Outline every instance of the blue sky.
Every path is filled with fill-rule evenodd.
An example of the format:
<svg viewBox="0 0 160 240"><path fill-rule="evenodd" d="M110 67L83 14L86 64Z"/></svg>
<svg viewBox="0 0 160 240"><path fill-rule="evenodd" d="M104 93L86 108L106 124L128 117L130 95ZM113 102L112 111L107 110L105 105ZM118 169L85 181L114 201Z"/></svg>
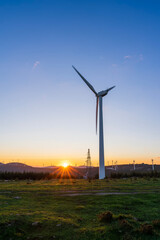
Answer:
<svg viewBox="0 0 160 240"><path fill-rule="evenodd" d="M67 1L41 0L33 1L27 0L16 1L0 0L0 28L1 32L0 45L0 144L0 161L19 161L34 165L60 164L66 160L71 164L83 164L86 158L87 148L91 149L92 164L97 165L98 161L98 137L95 133L95 97L70 66L75 65L98 92L116 84L116 88L105 97L103 102L104 118L105 154L106 163L113 160L119 163L130 162L134 159L138 162L151 162L150 158L154 158L156 162L160 163L159 153L160 139L160 113L159 109L160 95L160 52L159 48L160 38L160 1L100 1Z"/></svg>

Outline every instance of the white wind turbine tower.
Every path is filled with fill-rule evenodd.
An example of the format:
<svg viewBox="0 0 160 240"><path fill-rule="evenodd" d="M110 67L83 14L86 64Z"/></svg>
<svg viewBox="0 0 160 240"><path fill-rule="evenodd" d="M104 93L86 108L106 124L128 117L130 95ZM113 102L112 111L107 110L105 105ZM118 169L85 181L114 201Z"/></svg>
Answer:
<svg viewBox="0 0 160 240"><path fill-rule="evenodd" d="M97 93L93 87L78 71L74 66L72 66L74 69L82 79L93 92L95 95L97 100L96 105L96 133L97 131L98 110L98 104L99 106L99 179L103 179L105 178L105 174L104 157L104 146L103 129L103 115L102 102L102 98L107 95L109 91L115 87L116 86L114 86L103 91L101 91Z"/></svg>
<svg viewBox="0 0 160 240"><path fill-rule="evenodd" d="M135 160L133 160L133 166L135 172Z"/></svg>
<svg viewBox="0 0 160 240"><path fill-rule="evenodd" d="M152 171L154 171L154 160L152 158L151 162L152 160Z"/></svg>
<svg viewBox="0 0 160 240"><path fill-rule="evenodd" d="M117 161L115 161L115 170L117 170Z"/></svg>

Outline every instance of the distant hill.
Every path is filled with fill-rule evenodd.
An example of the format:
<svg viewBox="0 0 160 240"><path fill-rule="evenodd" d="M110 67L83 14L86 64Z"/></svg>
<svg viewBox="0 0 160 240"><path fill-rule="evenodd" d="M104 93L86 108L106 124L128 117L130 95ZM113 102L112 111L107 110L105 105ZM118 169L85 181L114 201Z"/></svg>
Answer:
<svg viewBox="0 0 160 240"><path fill-rule="evenodd" d="M15 163L0 164L0 172L51 172L53 171L52 168L45 168L33 167L22 163L14 162Z"/></svg>

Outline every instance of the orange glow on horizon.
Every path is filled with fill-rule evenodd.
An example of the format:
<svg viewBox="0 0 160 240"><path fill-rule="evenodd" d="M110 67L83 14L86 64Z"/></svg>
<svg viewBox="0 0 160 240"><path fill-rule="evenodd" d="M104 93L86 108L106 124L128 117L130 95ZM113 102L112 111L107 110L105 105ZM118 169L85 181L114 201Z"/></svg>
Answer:
<svg viewBox="0 0 160 240"><path fill-rule="evenodd" d="M84 165L86 159L75 156L71 156L59 157L53 156L55 157L44 156L46 157L38 156L28 156L19 154L14 154L10 156L9 155L0 153L0 163L5 163L17 162L36 167L61 166L65 168L65 167L74 166L80 166ZM151 154L148 156L136 155L132 156L128 156L124 155L125 156L120 156L114 155L106 157L105 161L105 165L108 166L108 165L112 165L112 160L114 165L116 160L118 165L125 164L132 164L134 159L136 162L136 164L144 163L149 164L151 164L151 159L154 159L155 163L156 164L160 164L160 157ZM95 167L99 166L99 160L97 155L92 157L92 166L96 166Z"/></svg>

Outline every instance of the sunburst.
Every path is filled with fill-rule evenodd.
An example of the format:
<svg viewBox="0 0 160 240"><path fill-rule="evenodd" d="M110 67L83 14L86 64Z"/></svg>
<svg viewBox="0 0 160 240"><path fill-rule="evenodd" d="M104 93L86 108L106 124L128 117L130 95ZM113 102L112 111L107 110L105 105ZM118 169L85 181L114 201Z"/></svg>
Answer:
<svg viewBox="0 0 160 240"><path fill-rule="evenodd" d="M63 162L62 166L57 168L52 174L54 174L56 178L61 179L59 180L64 179L74 179L78 177L82 177L83 175L84 174L78 171L78 170L73 167L72 167L67 163L65 161L65 165Z"/></svg>
<svg viewBox="0 0 160 240"><path fill-rule="evenodd" d="M61 165L65 168L66 168L70 165L66 162L65 162Z"/></svg>

